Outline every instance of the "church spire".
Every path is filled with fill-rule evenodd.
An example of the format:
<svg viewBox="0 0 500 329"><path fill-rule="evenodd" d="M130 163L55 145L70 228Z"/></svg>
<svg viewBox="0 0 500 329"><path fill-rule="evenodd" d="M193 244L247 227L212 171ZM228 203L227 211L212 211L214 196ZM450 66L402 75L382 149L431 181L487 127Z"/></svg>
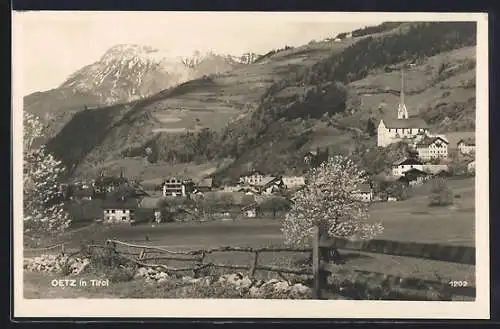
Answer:
<svg viewBox="0 0 500 329"><path fill-rule="evenodd" d="M400 98L400 102L398 106L398 110L397 115L398 119L408 119L408 114L404 99L405 93L404 95L405 79L405 73L404 66L401 70L401 81Z"/></svg>

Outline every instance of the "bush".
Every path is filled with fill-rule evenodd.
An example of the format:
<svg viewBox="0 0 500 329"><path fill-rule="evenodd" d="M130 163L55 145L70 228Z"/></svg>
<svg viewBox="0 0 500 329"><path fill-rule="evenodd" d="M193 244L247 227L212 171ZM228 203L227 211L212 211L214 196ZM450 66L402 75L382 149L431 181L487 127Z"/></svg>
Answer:
<svg viewBox="0 0 500 329"><path fill-rule="evenodd" d="M445 206L453 204L454 196L452 190L448 187L445 179L440 178L436 178L430 183L432 184L431 189L431 194L429 197L429 206Z"/></svg>
<svg viewBox="0 0 500 329"><path fill-rule="evenodd" d="M106 246L105 248L100 248L92 247L82 248L82 254L90 260L90 268L95 272L107 272L111 269L115 269L121 266L125 266L130 265L130 261L126 259L118 253L111 247Z"/></svg>
<svg viewBox="0 0 500 329"><path fill-rule="evenodd" d="M107 270L104 272L106 277L107 278L112 282L125 282L130 281L134 279L135 269L132 267L120 267L116 268L111 268Z"/></svg>

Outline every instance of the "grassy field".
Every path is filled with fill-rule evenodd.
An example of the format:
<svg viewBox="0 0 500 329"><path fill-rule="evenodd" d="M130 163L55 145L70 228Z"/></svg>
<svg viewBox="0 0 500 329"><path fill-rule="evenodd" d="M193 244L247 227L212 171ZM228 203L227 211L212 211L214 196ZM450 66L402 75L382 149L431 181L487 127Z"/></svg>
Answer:
<svg viewBox="0 0 500 329"><path fill-rule="evenodd" d="M237 221L225 221L174 223L166 223L155 226L143 225L132 227L127 225L115 226L95 226L87 231L82 229L71 236L67 249L76 249L83 243L90 242L101 243L110 238L138 244L160 246L175 250L188 250L210 248L228 245L235 246L261 246L282 244L281 223L279 219L250 219ZM380 239L414 242L422 242L474 246L474 179L464 179L450 180L449 184L455 195L460 195L451 208L427 207L427 197L423 187L415 196L405 201L375 204L370 207L370 217L372 221L382 222L385 229ZM381 254L343 252L346 262L345 267L349 269L378 272L400 276L408 276L436 281L436 275L449 280L467 280L470 285L475 285L475 266L457 264L404 257L398 257ZM274 253L265 253L260 259L261 264L271 264L294 267L304 261L306 254ZM217 253L206 259L219 263L246 265L250 264L253 255L246 253ZM260 273L263 279L273 275L268 273ZM172 266L179 266L180 262L168 262ZM35 253L25 251L25 256L33 256ZM28 281L38 276L30 274L27 278Z"/></svg>

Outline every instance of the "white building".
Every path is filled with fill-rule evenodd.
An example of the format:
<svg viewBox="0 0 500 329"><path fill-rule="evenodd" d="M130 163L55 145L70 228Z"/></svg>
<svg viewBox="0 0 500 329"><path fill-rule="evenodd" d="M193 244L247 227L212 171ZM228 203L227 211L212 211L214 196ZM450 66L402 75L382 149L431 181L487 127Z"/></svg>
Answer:
<svg viewBox="0 0 500 329"><path fill-rule="evenodd" d="M291 189L303 186L306 184L304 176L283 176L282 179L282 181L284 185L287 189Z"/></svg>
<svg viewBox="0 0 500 329"><path fill-rule="evenodd" d="M422 162L416 159L410 158L409 158L395 162L392 166L392 172L393 176L403 176L405 172L406 172L411 169L415 168L416 169L423 170L423 166L424 166Z"/></svg>
<svg viewBox="0 0 500 329"><path fill-rule="evenodd" d="M371 184L361 184L361 185L357 187L357 189L352 192L355 197L359 200L365 202L371 202L373 199L373 191L370 185Z"/></svg>
<svg viewBox="0 0 500 329"><path fill-rule="evenodd" d="M429 133L428 125L425 121L419 118L409 117L407 108L404 99L404 71L402 71L402 75L400 101L397 111L397 117L387 117L380 120L377 130L377 145L381 147L385 147L391 144L403 141L407 141L410 145L413 141L417 136Z"/></svg>
<svg viewBox="0 0 500 329"><path fill-rule="evenodd" d="M130 199L122 202L118 201L108 201L103 204L103 222L108 223L132 223L134 219L134 215L136 210L138 206L137 200L133 199Z"/></svg>
<svg viewBox="0 0 500 329"><path fill-rule="evenodd" d="M186 196L186 185L183 179L174 178L170 178L165 180L162 186L162 193L164 197L171 196Z"/></svg>
<svg viewBox="0 0 500 329"><path fill-rule="evenodd" d="M266 176L261 173L257 171L255 171L249 174L250 175L240 177L240 183L243 184L254 186L259 185L261 185Z"/></svg>
<svg viewBox="0 0 500 329"><path fill-rule="evenodd" d="M448 141L441 137L427 137L423 139L423 140L416 144L416 149L418 153L419 158L425 161L433 159L439 159L437 158L446 159L448 156Z"/></svg>
<svg viewBox="0 0 500 329"><path fill-rule="evenodd" d="M475 152L475 138L468 138L466 139L462 139L457 143L457 147L460 153L465 154L474 154Z"/></svg>

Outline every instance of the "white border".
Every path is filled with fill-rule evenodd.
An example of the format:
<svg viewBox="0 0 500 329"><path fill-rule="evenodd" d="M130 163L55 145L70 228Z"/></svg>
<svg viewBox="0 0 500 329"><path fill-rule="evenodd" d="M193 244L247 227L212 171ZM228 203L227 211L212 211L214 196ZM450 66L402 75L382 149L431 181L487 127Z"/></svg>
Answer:
<svg viewBox="0 0 500 329"><path fill-rule="evenodd" d="M425 318L489 319L490 288L489 279L489 185L488 146L488 16L484 13L320 13L248 13L242 12L222 13L192 12L188 13L176 12L169 15L192 15L199 19L214 19L219 15L230 15L236 20L250 15L254 20L280 15L294 21L328 21L345 22L368 21L385 17L389 21L477 21L477 64L476 87L477 96L476 117L476 173L476 205L481 205L476 210L476 267L477 297L475 302L343 301L254 300L200 299L92 299L58 299L28 300L23 298L22 195L22 103L23 71L22 62L23 50L20 44L22 28L18 18L23 14L13 13L13 143L14 246L14 317L198 317L250 317L273 318ZM160 12L128 12L120 15L165 15ZM80 12L81 15L100 15L100 12ZM67 19L64 12L59 12L58 17Z"/></svg>

